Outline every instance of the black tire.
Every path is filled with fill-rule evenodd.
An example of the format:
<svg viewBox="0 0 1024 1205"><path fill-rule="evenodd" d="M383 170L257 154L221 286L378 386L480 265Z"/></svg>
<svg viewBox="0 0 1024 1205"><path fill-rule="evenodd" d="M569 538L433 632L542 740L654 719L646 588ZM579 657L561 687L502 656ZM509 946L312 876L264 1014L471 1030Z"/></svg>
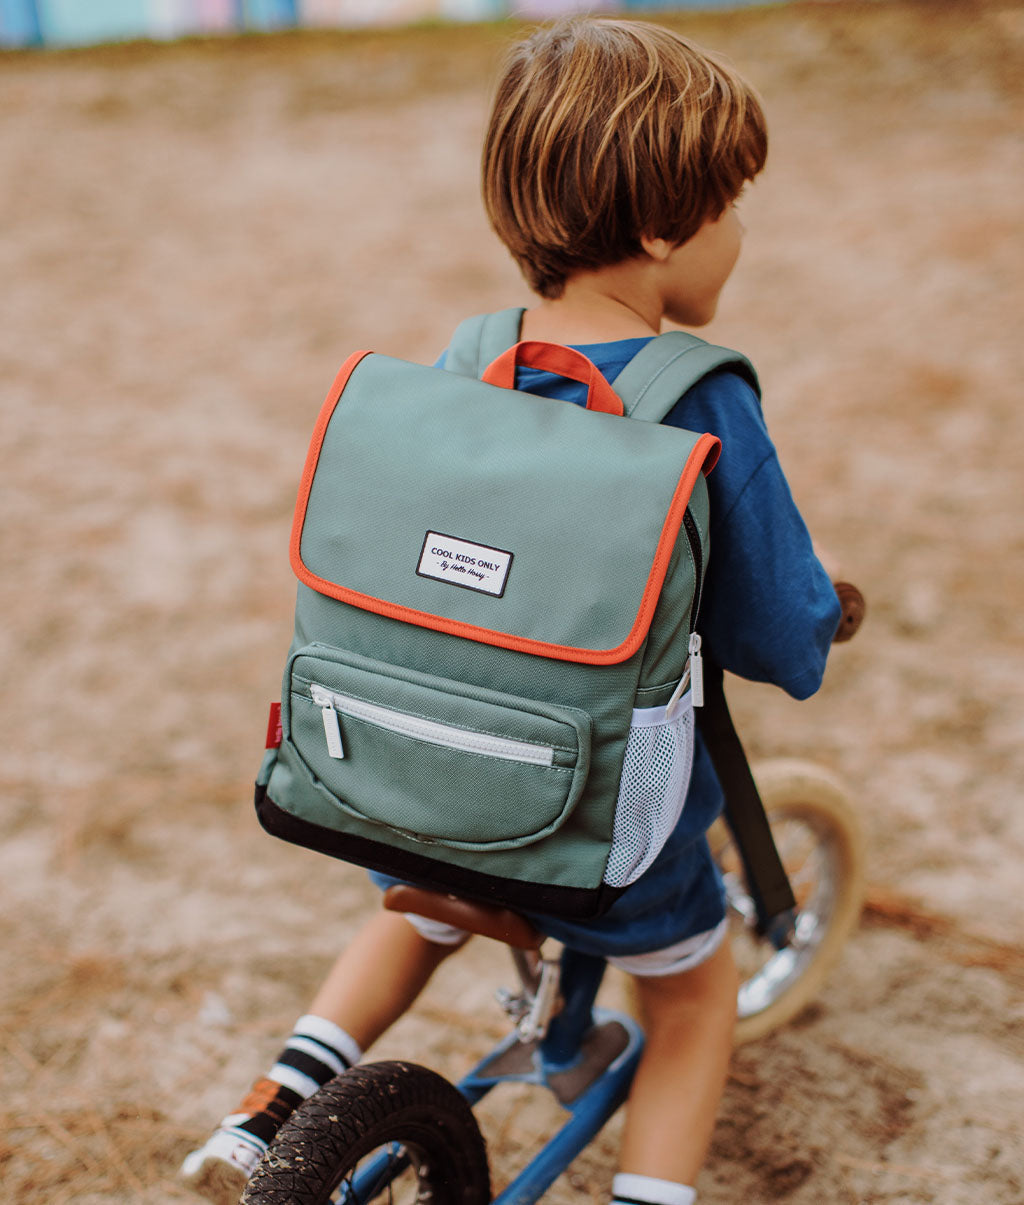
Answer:
<svg viewBox="0 0 1024 1205"><path fill-rule="evenodd" d="M297 1109L277 1135L244 1192L241 1205L324 1205L369 1156L392 1144L400 1144L410 1163L399 1185L381 1187L379 1198L388 1203L429 1199L433 1205L486 1205L490 1200L490 1183L484 1142L471 1109L455 1087L436 1073L416 1064L394 1061L358 1066L335 1078Z"/></svg>

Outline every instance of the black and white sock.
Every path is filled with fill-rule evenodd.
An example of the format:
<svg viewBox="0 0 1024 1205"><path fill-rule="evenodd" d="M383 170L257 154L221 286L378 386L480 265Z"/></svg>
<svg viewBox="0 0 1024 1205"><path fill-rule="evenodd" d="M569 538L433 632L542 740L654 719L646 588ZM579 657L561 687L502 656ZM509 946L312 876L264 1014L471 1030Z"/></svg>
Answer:
<svg viewBox="0 0 1024 1205"><path fill-rule="evenodd" d="M612 1190L613 1200L612 1205L693 1205L696 1201L696 1192L694 1188L686 1185L637 1174L627 1173L617 1173L613 1180Z"/></svg>
<svg viewBox="0 0 1024 1205"><path fill-rule="evenodd" d="M296 1092L304 1100L331 1079L359 1061L362 1052L354 1040L341 1028L329 1020L312 1015L305 1015L296 1023L291 1036L269 1073L269 1078Z"/></svg>
<svg viewBox="0 0 1024 1205"><path fill-rule="evenodd" d="M329 1020L312 1015L304 1015L296 1024L292 1034L266 1077L256 1083L237 1111L223 1120L222 1127L230 1127L252 1135L263 1143L269 1143L283 1123L297 1106L330 1080L359 1061L362 1053L357 1043L341 1028Z"/></svg>

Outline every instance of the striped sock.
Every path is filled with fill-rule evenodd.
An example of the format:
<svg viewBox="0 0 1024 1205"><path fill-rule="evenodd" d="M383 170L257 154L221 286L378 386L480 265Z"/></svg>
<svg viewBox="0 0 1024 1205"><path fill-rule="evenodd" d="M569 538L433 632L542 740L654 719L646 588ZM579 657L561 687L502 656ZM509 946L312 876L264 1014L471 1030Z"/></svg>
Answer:
<svg viewBox="0 0 1024 1205"><path fill-rule="evenodd" d="M360 1048L347 1033L331 1021L311 1015L304 1015L296 1024L292 1034L269 1074L269 1078L292 1090L305 1099L335 1076L357 1063L362 1054Z"/></svg>
<svg viewBox="0 0 1024 1205"><path fill-rule="evenodd" d="M292 1034L266 1077L256 1082L235 1113L225 1118L221 1124L246 1132L268 1144L283 1123L300 1103L333 1078L359 1061L361 1051L357 1043L341 1028L329 1020L312 1015L304 1015L296 1024Z"/></svg>
<svg viewBox="0 0 1024 1205"><path fill-rule="evenodd" d="M627 1173L619 1173L614 1176L612 1188L613 1200L612 1205L695 1205L696 1199L695 1188L677 1183L642 1175Z"/></svg>

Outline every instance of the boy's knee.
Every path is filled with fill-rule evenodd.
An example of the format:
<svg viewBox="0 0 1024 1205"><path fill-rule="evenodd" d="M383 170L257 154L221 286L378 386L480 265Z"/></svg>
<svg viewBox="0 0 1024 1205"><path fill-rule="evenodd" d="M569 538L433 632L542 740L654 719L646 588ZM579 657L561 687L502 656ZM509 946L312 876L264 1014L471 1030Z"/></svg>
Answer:
<svg viewBox="0 0 1024 1205"><path fill-rule="evenodd" d="M708 960L696 967L673 975L635 979L639 999L646 1012L653 1013L711 1009L723 1017L735 1015L740 979L727 940Z"/></svg>

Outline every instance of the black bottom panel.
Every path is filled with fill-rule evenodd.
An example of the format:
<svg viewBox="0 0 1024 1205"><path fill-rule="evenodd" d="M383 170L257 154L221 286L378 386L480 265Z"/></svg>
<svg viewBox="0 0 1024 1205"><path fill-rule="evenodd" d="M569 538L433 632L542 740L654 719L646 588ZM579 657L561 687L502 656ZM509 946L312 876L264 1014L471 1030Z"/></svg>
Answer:
<svg viewBox="0 0 1024 1205"><path fill-rule="evenodd" d="M256 785L255 804L259 822L267 832L284 840L342 860L428 888L449 892L482 902L563 919L586 920L602 915L621 894L623 890L605 886L595 889L572 888L505 878L454 866L433 858L396 849L384 843L346 834L300 819L276 805L262 786Z"/></svg>

